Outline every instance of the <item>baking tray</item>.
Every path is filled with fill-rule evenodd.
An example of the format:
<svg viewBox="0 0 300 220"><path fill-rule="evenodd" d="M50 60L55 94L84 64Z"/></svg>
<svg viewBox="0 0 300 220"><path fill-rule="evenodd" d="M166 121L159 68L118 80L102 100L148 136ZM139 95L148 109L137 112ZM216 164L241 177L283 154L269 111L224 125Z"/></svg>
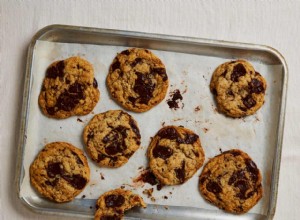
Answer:
<svg viewBox="0 0 300 220"><path fill-rule="evenodd" d="M32 68L36 45L39 41L89 45L105 45L115 47L142 47L157 51L165 51L169 53L180 54L187 54L195 56L208 57L226 59L245 59L255 63L261 66L276 66L278 71L273 74L269 74L271 78L275 77L281 80L268 81L268 85L274 83L273 87L277 87L276 102L276 106L273 106L276 113L271 119L274 125L271 133L267 134L273 138L271 149L273 152L265 152L265 156L268 160L270 165L270 173L262 178L269 179L263 188L268 191L267 206L264 212L260 214L250 212L242 215L234 215L221 211L214 207L209 209L198 207L189 207L184 204L177 206L164 205L148 204L147 209L140 209L136 208L126 214L127 218L156 219L272 219L275 213L281 156L287 85L287 77L288 71L286 63L282 55L277 51L271 47L259 45L240 43L185 37L162 35L145 33L72 26L58 25L51 25L40 30L33 38L29 47L27 61L24 91L23 96L22 117L20 129L20 136L18 148L18 160L17 173L16 177L18 194L21 201L33 210L38 212L56 214L81 216L86 217L93 217L94 211L95 199L84 198L80 197L71 202L62 204L57 204L44 199L38 195L32 196L22 196L22 182L23 182L27 167L24 166L24 155L27 149L26 145L28 132L28 127L33 121L28 119L30 108L38 108L36 100L36 106L31 106L32 85L34 80ZM264 112L262 117L268 117L269 113ZM209 74L211 74L216 66L212 66ZM254 122L247 116L246 121ZM268 153L273 156L268 159ZM268 100L266 95L266 100L271 102L275 100ZM231 119L234 120L246 120L244 119ZM210 78L205 80L209 82ZM215 150L214 155L217 154Z"/></svg>

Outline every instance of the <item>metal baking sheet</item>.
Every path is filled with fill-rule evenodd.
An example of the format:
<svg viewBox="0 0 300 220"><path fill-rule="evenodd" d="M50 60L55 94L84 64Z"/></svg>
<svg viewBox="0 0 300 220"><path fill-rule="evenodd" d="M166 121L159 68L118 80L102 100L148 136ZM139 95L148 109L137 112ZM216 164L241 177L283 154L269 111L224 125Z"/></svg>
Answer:
<svg viewBox="0 0 300 220"><path fill-rule="evenodd" d="M138 167L148 165L144 155L150 139L163 124L183 125L197 132L200 136L206 155L206 160L220 153L220 147L223 151L233 148L242 149L252 157L262 172L263 176L264 197L257 205L246 214L236 216L222 211L204 201L197 189L198 177L202 168L196 173L194 177L182 186L168 187L154 193L155 203L143 195L148 205L147 209L134 209L126 214L127 218L161 219L272 219L275 212L282 142L287 82L287 67L283 57L275 50L266 46L201 39L120 31L81 27L54 25L40 30L34 37L29 47L25 83L19 151L17 180L19 196L21 200L35 211L58 214L86 216L93 216L96 198L105 191L125 184L130 189L142 194L143 189L151 188L147 184L135 187L131 180L138 175ZM83 127L94 114L110 109L121 108L108 97L104 81L110 64L116 53L128 47L141 47L150 49L162 59L166 66L170 81L170 87L166 99L159 105L147 113L131 113L137 120L142 133L142 147L133 157L127 165L118 170L98 168L89 160L92 180L84 191L72 202L61 204L56 204L40 197L30 186L28 175L29 166L37 152L48 142L59 140L69 141L78 147L82 147L81 134ZM84 123L77 122L77 116L64 120L55 120L44 117L40 111L36 100L46 68L53 61L73 55L82 56L91 62L95 69L95 76L99 83L101 99L92 114L80 118ZM216 112L214 100L208 89L211 74L218 64L237 58L249 60L260 73L266 78L268 85L266 96L266 102L261 110L254 115L241 119L230 119ZM165 102L174 89L179 89L183 95L183 100L178 110L170 110ZM103 172L107 180L102 182L99 176ZM120 172L124 172L126 180L118 177ZM144 128L145 121L149 121L147 129ZM168 193L168 200L161 199Z"/></svg>

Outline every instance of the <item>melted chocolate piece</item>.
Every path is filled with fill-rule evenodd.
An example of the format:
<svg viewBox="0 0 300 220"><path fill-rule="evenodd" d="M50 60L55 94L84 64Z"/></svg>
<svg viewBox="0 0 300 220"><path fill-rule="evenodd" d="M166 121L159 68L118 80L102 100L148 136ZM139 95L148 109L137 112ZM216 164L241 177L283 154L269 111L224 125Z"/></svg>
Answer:
<svg viewBox="0 0 300 220"><path fill-rule="evenodd" d="M244 180L237 180L239 181L235 182L234 186L238 188L239 188L240 192L237 195L238 197L242 199L246 199L248 198L246 194L247 190L249 189L249 187L248 183Z"/></svg>
<svg viewBox="0 0 300 220"><path fill-rule="evenodd" d="M62 92L58 98L56 105L56 106L58 109L59 110L70 111L73 109L74 109L81 99L84 99L84 86L76 82L70 86L68 90L65 90L63 93Z"/></svg>
<svg viewBox="0 0 300 220"><path fill-rule="evenodd" d="M98 84L96 79L94 77L93 83L93 87L96 88L98 87Z"/></svg>
<svg viewBox="0 0 300 220"><path fill-rule="evenodd" d="M133 121L135 120L130 119L129 124L131 127L133 131L136 135L137 138L141 138L140 132L135 122Z"/></svg>
<svg viewBox="0 0 300 220"><path fill-rule="evenodd" d="M128 99L131 103L135 104L135 103L137 100L138 99L131 96L129 96Z"/></svg>
<svg viewBox="0 0 300 220"><path fill-rule="evenodd" d="M130 54L129 50L125 50L121 52L121 54L129 56L128 55Z"/></svg>
<svg viewBox="0 0 300 220"><path fill-rule="evenodd" d="M59 162L54 162L56 163L48 163L48 165L46 169L47 173L47 175L51 178L55 177L57 175L61 175L63 171L61 167L63 165Z"/></svg>
<svg viewBox="0 0 300 220"><path fill-rule="evenodd" d="M178 132L172 127L168 127L170 128L163 129L159 131L158 136L160 136L162 138L173 140L178 138L179 136Z"/></svg>
<svg viewBox="0 0 300 220"><path fill-rule="evenodd" d="M79 164L83 165L83 163L81 159L80 159L78 155L72 152L72 154L76 159L76 163Z"/></svg>
<svg viewBox="0 0 300 220"><path fill-rule="evenodd" d="M238 156L242 154L238 151L230 151L228 152L234 156Z"/></svg>
<svg viewBox="0 0 300 220"><path fill-rule="evenodd" d="M49 115L54 115L56 111L55 112L55 107L46 107L46 111L47 111Z"/></svg>
<svg viewBox="0 0 300 220"><path fill-rule="evenodd" d="M56 65L49 67L46 72L46 76L47 78L51 78L56 79L58 77L63 77L64 75L64 61L59 61Z"/></svg>
<svg viewBox="0 0 300 220"><path fill-rule="evenodd" d="M238 82L239 77L244 76L246 74L246 70L244 66L245 65L238 63L240 64L235 65L232 72L231 76L231 80L234 82Z"/></svg>
<svg viewBox="0 0 300 220"><path fill-rule="evenodd" d="M245 106L245 107L249 109L256 105L256 101L254 100L250 94L248 95L244 98L242 99L243 103Z"/></svg>
<svg viewBox="0 0 300 220"><path fill-rule="evenodd" d="M153 171L147 170L146 172L141 175L141 180L146 183L148 183L152 185L155 185L159 183L159 182L155 176L152 172Z"/></svg>
<svg viewBox="0 0 300 220"><path fill-rule="evenodd" d="M164 81L168 80L168 76L167 76L165 68L155 68L150 71L154 74L152 75L156 74L160 75L162 77L163 81Z"/></svg>
<svg viewBox="0 0 300 220"><path fill-rule="evenodd" d="M106 157L102 154L98 154L97 162L99 162L105 159Z"/></svg>
<svg viewBox="0 0 300 220"><path fill-rule="evenodd" d="M196 142L199 137L198 135L194 134L186 134L185 139L180 141L178 140L179 143L190 144L192 144Z"/></svg>
<svg viewBox="0 0 300 220"><path fill-rule="evenodd" d="M50 180L45 181L45 185L46 184L50 186L55 187L57 184L59 180L57 178L52 181L48 181Z"/></svg>
<svg viewBox="0 0 300 220"><path fill-rule="evenodd" d="M64 175L62 175L63 180L64 179L71 185L75 188L79 190L83 189L85 186L87 182L87 180L83 177L80 175L76 174L72 176Z"/></svg>
<svg viewBox="0 0 300 220"><path fill-rule="evenodd" d="M120 153L125 149L127 148L125 141L125 140L127 136L127 132L125 132L129 129L123 126L119 126L117 127L112 129L102 140L104 144L108 144L109 145L105 146L105 152L109 155L114 155L118 153Z"/></svg>
<svg viewBox="0 0 300 220"><path fill-rule="evenodd" d="M172 96L172 98L167 100L167 104L168 104L170 109L174 109L175 110L179 108L178 102L180 101L178 100L183 100L183 98L179 90L178 89L174 90L174 91L171 96Z"/></svg>
<svg viewBox="0 0 300 220"><path fill-rule="evenodd" d="M252 79L249 85L249 89L250 93L254 93L259 94L265 91L264 90L263 84L260 80L254 79Z"/></svg>
<svg viewBox="0 0 300 220"><path fill-rule="evenodd" d="M227 68L220 76L225 77L227 72Z"/></svg>
<svg viewBox="0 0 300 220"><path fill-rule="evenodd" d="M113 64L111 65L111 69L113 73L116 69L120 69L120 62L116 59L115 63L114 61Z"/></svg>
<svg viewBox="0 0 300 220"><path fill-rule="evenodd" d="M222 192L222 189L217 182L211 181L209 181L206 186L206 189L211 192L215 194L218 194Z"/></svg>
<svg viewBox="0 0 300 220"><path fill-rule="evenodd" d="M119 207L124 204L125 200L125 198L121 195L109 195L105 197L105 201L106 207L110 208L110 207L114 208L115 207Z"/></svg>
<svg viewBox="0 0 300 220"><path fill-rule="evenodd" d="M231 185L238 180L242 179L246 179L246 178L245 174L243 170L237 170L239 171L235 171L230 178L228 182L229 185Z"/></svg>
<svg viewBox="0 0 300 220"><path fill-rule="evenodd" d="M154 149L153 150L153 155L156 159L158 157L163 159L165 160L170 157L172 156L173 152L173 150L171 148L159 145L156 145Z"/></svg>
<svg viewBox="0 0 300 220"><path fill-rule="evenodd" d="M130 65L132 66L130 67L134 67L143 60L141 59L143 58L136 58Z"/></svg>
<svg viewBox="0 0 300 220"><path fill-rule="evenodd" d="M183 183L185 180L185 161L182 161L181 168L179 168L175 169L175 173L177 178L180 182L181 183Z"/></svg>
<svg viewBox="0 0 300 220"><path fill-rule="evenodd" d="M101 216L100 220L121 220L121 217L116 215L111 216L109 215L103 215L105 216Z"/></svg>
<svg viewBox="0 0 300 220"><path fill-rule="evenodd" d="M153 97L153 92L155 88L155 84L152 81L150 76L152 75L150 74L145 74L138 72L136 72L137 78L135 81L135 85L134 85L133 89L139 96L139 103L144 104L148 104L149 100Z"/></svg>
<svg viewBox="0 0 300 220"><path fill-rule="evenodd" d="M259 171L256 165L252 160L249 159L245 161L246 163L246 168L249 173L250 176L253 182L257 182L259 173Z"/></svg>

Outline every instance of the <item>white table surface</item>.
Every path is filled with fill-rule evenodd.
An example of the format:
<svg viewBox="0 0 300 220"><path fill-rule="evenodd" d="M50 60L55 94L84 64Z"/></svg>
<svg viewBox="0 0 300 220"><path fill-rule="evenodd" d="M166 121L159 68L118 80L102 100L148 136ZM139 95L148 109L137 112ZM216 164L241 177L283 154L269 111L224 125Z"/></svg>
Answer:
<svg viewBox="0 0 300 220"><path fill-rule="evenodd" d="M27 48L32 37L39 29L51 24L64 24L136 31L174 35L179 35L269 45L280 51L286 59L289 69L289 76L288 95L282 158L277 206L277 210L274 219L300 219L300 133L300 88L299 84L300 80L300 2L288 0L275 1L260 0L242 0L238 1L228 0L213 0L209 1L193 0L145 0L141 1L135 0L69 1L65 0L57 1L38 0L34 1L14 0L0 0L0 92L1 96L0 109L1 124L0 129L0 164L0 219L72 219L53 216L44 216L32 212L22 205L18 199L13 182L15 171L18 132L19 126L21 102Z"/></svg>

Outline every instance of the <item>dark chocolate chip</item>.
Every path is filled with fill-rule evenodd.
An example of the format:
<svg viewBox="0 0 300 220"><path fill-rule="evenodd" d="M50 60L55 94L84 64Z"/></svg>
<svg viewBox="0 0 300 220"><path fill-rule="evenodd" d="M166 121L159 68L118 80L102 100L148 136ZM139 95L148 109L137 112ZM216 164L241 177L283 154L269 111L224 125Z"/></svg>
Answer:
<svg viewBox="0 0 300 220"><path fill-rule="evenodd" d="M120 153L127 148L125 141L125 139L127 136L127 130L129 129L123 126L119 126L117 127L112 129L102 140L104 144L109 144L105 146L105 152L109 155L114 155L118 153Z"/></svg>
<svg viewBox="0 0 300 220"><path fill-rule="evenodd" d="M148 104L149 100L153 97L153 92L155 88L155 84L153 83L151 78L151 74L145 74L138 72L136 72L137 78L135 81L135 83L133 89L139 96L139 103L144 104Z"/></svg>
<svg viewBox="0 0 300 220"><path fill-rule="evenodd" d="M79 156L76 154L72 152L72 154L76 159L77 164L79 164L83 165L83 163Z"/></svg>
<svg viewBox="0 0 300 220"><path fill-rule="evenodd" d="M64 75L64 61L59 61L56 65L49 67L46 72L46 76L47 78L51 78L56 79L58 77L63 77Z"/></svg>
<svg viewBox="0 0 300 220"><path fill-rule="evenodd" d="M54 115L56 111L55 112L55 107L46 107L46 111L47 111L49 115Z"/></svg>
<svg viewBox="0 0 300 220"><path fill-rule="evenodd" d="M152 185L155 185L159 183L159 182L155 176L152 171L148 170L146 172L141 175L141 178L143 182L148 183Z"/></svg>
<svg viewBox="0 0 300 220"><path fill-rule="evenodd" d="M225 77L227 72L227 69L225 69L223 73L220 75L223 77Z"/></svg>
<svg viewBox="0 0 300 220"><path fill-rule="evenodd" d="M209 181L206 186L206 189L211 192L215 194L218 194L222 192L222 189L217 182L211 181Z"/></svg>
<svg viewBox="0 0 300 220"><path fill-rule="evenodd" d="M131 127L133 131L136 135L137 138L141 138L140 132L139 129L136 124L134 120L130 119L129 124Z"/></svg>
<svg viewBox="0 0 300 220"><path fill-rule="evenodd" d="M179 90L177 88L171 95L171 99L169 99L167 100L167 104L168 104L170 109L175 109L175 110L179 108L178 102L180 101L178 100L183 100L183 98Z"/></svg>
<svg viewBox="0 0 300 220"><path fill-rule="evenodd" d="M113 142L113 143L105 147L105 152L109 155L114 155L118 153L121 153L123 150L121 146L120 146L118 142Z"/></svg>
<svg viewBox="0 0 300 220"><path fill-rule="evenodd" d="M129 50L125 50L121 52L121 54L129 56L128 55L130 54Z"/></svg>
<svg viewBox="0 0 300 220"><path fill-rule="evenodd" d="M121 195L109 195L105 197L105 201L106 207L110 208L110 207L114 208L115 207L119 207L124 204L125 200L125 198Z"/></svg>
<svg viewBox="0 0 300 220"><path fill-rule="evenodd" d="M245 106L245 107L249 109L256 105L256 102L250 94L248 95L244 98L242 99L243 103Z"/></svg>
<svg viewBox="0 0 300 220"><path fill-rule="evenodd" d="M59 109L66 111L70 111L73 109L74 109L81 99L84 99L84 86L78 83L73 83L75 84L70 85L69 89L60 94L60 95L58 98L56 105L58 108Z"/></svg>
<svg viewBox="0 0 300 220"><path fill-rule="evenodd" d="M117 69L120 69L120 62L116 59L111 66L112 73L113 72Z"/></svg>
<svg viewBox="0 0 300 220"><path fill-rule="evenodd" d="M260 80L254 79L252 79L249 85L249 89L250 93L254 93L259 94L264 92L264 89L263 84Z"/></svg>
<svg viewBox="0 0 300 220"><path fill-rule="evenodd" d="M239 171L235 171L229 179L228 184L231 185L235 182L240 179L244 179L246 178L245 174L243 170L237 170Z"/></svg>
<svg viewBox="0 0 300 220"><path fill-rule="evenodd" d="M257 182L259 173L259 171L256 165L252 160L248 159L244 162L246 163L246 168L249 173L250 176L253 182Z"/></svg>
<svg viewBox="0 0 300 220"><path fill-rule="evenodd" d="M156 159L158 157L163 159L165 160L170 157L172 156L173 152L173 150L171 148L159 145L156 145L154 149L153 150L153 155Z"/></svg>
<svg viewBox="0 0 300 220"><path fill-rule="evenodd" d="M181 167L176 169L175 168L175 172L176 176L180 183L183 183L185 180L185 161L182 161Z"/></svg>
<svg viewBox="0 0 300 220"><path fill-rule="evenodd" d="M170 128L166 128L159 131L158 136L160 136L162 138L173 140L173 139L177 139L179 136L178 132L172 127L168 127Z"/></svg>
<svg viewBox="0 0 300 220"><path fill-rule="evenodd" d="M55 177L57 175L61 175L63 171L62 167L61 169L62 164L60 162L56 162L54 163L48 163L48 165L46 169L47 171L47 175L51 178Z"/></svg>
<svg viewBox="0 0 300 220"><path fill-rule="evenodd" d="M135 104L135 103L137 100L138 99L131 96L129 96L128 99L131 103Z"/></svg>
<svg viewBox="0 0 300 220"><path fill-rule="evenodd" d="M87 180L85 178L78 174L76 174L71 176L67 175L62 175L63 180L64 179L71 185L75 188L79 190L83 189L85 186L87 182Z"/></svg>
<svg viewBox="0 0 300 220"><path fill-rule="evenodd" d="M199 136L195 134L186 134L185 139L177 142L187 144L192 144L196 142L199 138Z"/></svg>
<svg viewBox="0 0 300 220"><path fill-rule="evenodd" d="M106 158L103 154L98 154L97 161L98 162L99 162L105 159Z"/></svg>
<svg viewBox="0 0 300 220"><path fill-rule="evenodd" d="M234 186L238 188L239 190L239 194L238 192L237 196L242 199L247 199L247 197L246 193L249 188L249 187L248 183L244 180L237 180L239 181L235 182Z"/></svg>
<svg viewBox="0 0 300 220"><path fill-rule="evenodd" d="M246 70L244 66L245 65L238 63L240 64L235 65L232 72L231 76L231 80L234 82L238 82L239 77L244 76L246 74Z"/></svg>
<svg viewBox="0 0 300 220"><path fill-rule="evenodd" d="M168 80L168 76L167 76L165 68L155 68L151 70L151 71L153 75L156 74L160 75L162 77L163 81L164 81Z"/></svg>
<svg viewBox="0 0 300 220"><path fill-rule="evenodd" d="M93 83L93 87L96 88L98 87L98 84L96 79L94 77Z"/></svg>

